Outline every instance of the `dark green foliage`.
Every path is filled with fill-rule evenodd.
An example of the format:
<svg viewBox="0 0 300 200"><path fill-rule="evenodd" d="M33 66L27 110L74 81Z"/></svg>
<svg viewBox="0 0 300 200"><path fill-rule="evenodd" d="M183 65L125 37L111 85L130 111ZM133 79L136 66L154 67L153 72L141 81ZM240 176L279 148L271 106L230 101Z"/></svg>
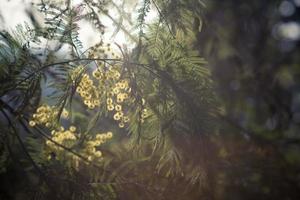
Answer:
<svg viewBox="0 0 300 200"><path fill-rule="evenodd" d="M195 150L184 147L194 138L204 144L209 141L208 136L214 132L215 127L211 122L217 105L209 72L204 61L197 52L190 47L192 41L191 30L187 32L180 31L171 32L166 23L161 20L153 25L145 27L145 18L150 7L150 1L145 1L139 11L137 26L142 34L136 51L126 57L123 62L124 75L130 79L134 94L137 102L141 102L141 98L145 97L147 104L151 109L151 114L148 118L146 123L142 124L138 121L131 121L128 130L122 131L117 130L121 136L104 149L105 157L103 163L84 167L78 172L67 163L52 160L48 161L43 151L44 140L48 137L47 129L37 127L33 130L29 129L27 123L32 110L40 103L39 98L46 99L43 94L37 93L37 100L33 102L31 109L25 113L16 111L4 98L2 111L8 125L15 124L13 129L14 135L24 135L15 142L25 153L24 162L20 163L27 173L33 173L34 180L30 184L35 184L34 178L43 184L35 190L24 188L24 192L34 198L45 199L54 198L89 199L119 199L122 195L126 198L135 199L142 195L149 199L167 198L174 199L172 193L178 189L186 191L183 195L193 191L193 195L198 196L204 191L209 190L208 175L209 164L206 160L207 154L201 151L193 162L185 159ZM78 20L87 16L80 13L80 8L71 8L67 5L61 7L54 4L41 3L39 8L45 15L45 26L39 27L35 30L19 31L18 40L26 37L26 46L21 46L13 37L8 34L3 39L9 47L3 46L3 60L14 57L16 64L9 60L10 64L16 68L16 72L8 73L3 78L16 74L12 82L4 81L7 86L3 87L4 94L16 90L23 84L27 86L22 88L24 92L33 92L40 91L32 86L50 87L52 91L48 96L47 101L62 108L66 106L73 107L79 100L74 96L74 88L76 84L69 79L69 71L81 63L87 68L92 60L86 59L85 55L81 53L82 46L78 38ZM87 116L92 115L77 107L79 111L74 111L72 120L80 123L82 127L87 127L86 135L93 134L93 129L106 122L105 118L107 114L100 109L88 123L85 118L80 117L84 112ZM53 50L48 46L40 51L44 52L41 58L29 51L33 43L40 44L38 38L46 39L48 43L56 41L57 45ZM57 60L55 55L61 48L63 44L68 44L71 48L67 60ZM136 110L132 115L139 116L139 110L143 108L142 104L138 103L131 109ZM21 98L25 107L34 95L30 94ZM86 1L92 13L97 8L101 10L99 6ZM3 149L3 163L7 163L7 149ZM33 34L32 38L23 36L28 33ZM145 168L149 174L144 176L142 172ZM72 155L73 149L64 149ZM31 71L23 73L27 66ZM187 183L178 187L176 185L183 182ZM191 37L189 41L185 40L186 36ZM12 83L16 86L11 87Z"/></svg>

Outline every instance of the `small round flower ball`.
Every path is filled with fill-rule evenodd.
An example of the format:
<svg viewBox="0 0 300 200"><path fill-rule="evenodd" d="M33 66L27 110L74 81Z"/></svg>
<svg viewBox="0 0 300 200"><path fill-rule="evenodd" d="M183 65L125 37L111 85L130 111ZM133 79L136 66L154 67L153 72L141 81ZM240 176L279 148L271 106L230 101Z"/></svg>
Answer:
<svg viewBox="0 0 300 200"><path fill-rule="evenodd" d="M109 132L106 133L106 137L109 139L111 139L113 135L113 133L109 131Z"/></svg>
<svg viewBox="0 0 300 200"><path fill-rule="evenodd" d="M76 131L76 127L74 126L70 126L69 129L71 132L75 132Z"/></svg>
<svg viewBox="0 0 300 200"><path fill-rule="evenodd" d="M30 122L29 120L29 125L32 127L36 125L36 122L32 120Z"/></svg>

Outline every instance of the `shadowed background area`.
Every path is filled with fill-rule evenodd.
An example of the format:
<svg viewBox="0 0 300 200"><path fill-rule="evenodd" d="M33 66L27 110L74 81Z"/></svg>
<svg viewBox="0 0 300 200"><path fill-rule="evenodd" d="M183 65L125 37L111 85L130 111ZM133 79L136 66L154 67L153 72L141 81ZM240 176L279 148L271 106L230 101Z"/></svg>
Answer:
<svg viewBox="0 0 300 200"><path fill-rule="evenodd" d="M245 1L222 1L206 0L207 8L203 10L204 22L202 31L198 34L199 48L209 63L218 86L218 92L224 102L224 121L226 121L224 128L224 141L228 141L227 148L231 149L231 156L239 159L239 164L229 170L227 178L232 179L232 183L227 186L226 193L231 194L229 199L299 199L300 175L300 134L299 130L300 120L300 18L300 1L296 0L272 1L263 0ZM257 152L252 155L248 154L251 148ZM257 147L248 147L253 145Z"/></svg>

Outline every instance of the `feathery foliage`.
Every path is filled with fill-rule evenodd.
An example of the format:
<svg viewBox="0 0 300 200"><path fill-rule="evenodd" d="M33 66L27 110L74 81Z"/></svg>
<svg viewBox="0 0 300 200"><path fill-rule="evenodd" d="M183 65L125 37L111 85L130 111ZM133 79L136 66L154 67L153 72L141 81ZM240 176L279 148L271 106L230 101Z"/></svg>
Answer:
<svg viewBox="0 0 300 200"><path fill-rule="evenodd" d="M28 27L22 32L19 26L14 37L8 33L1 33L0 53L1 87L1 116L12 129L17 140L15 143L21 146L26 156L26 165L33 166L27 171L35 174L35 178L44 183L36 190L25 189L33 198L44 199L121 199L139 199L141 194L146 199L182 199L186 194L191 193L191 198L197 198L211 190L211 181L214 180L213 173L214 152L210 137L216 132L215 115L218 105L213 89L213 82L205 61L193 47L194 34L191 19L195 16L199 16L199 10L191 9L189 2L181 1L176 2L182 10L174 9L178 21L174 23L169 11L174 4L146 0L142 2L136 25L140 30L140 38L132 52L122 52L122 56L116 56L111 44L105 45L102 39L90 49L84 49L79 37L79 22L85 19L92 20L103 36L104 30L99 19L99 13L111 17L105 7L105 3L96 4L87 0L81 5L73 7L69 1L58 4L43 1L37 6L44 15L45 24L41 27L34 29ZM112 130L115 136L109 143L87 146L95 143L100 131ZM158 21L146 25L145 18L151 6L155 7L160 15ZM7 163L9 148L14 148L5 138L4 130L0 135L7 147L2 149L1 163ZM65 44L71 48L64 53L64 59L60 59L58 55ZM186 191L177 197L173 196L175 190ZM101 155L95 158L90 154L90 150ZM76 131L71 131L71 124L76 124ZM122 21L116 25L124 31ZM69 110L69 116L64 116L65 109ZM37 53L32 51L37 43ZM135 42L134 36L125 31ZM124 99L119 99L119 95L125 95Z"/></svg>

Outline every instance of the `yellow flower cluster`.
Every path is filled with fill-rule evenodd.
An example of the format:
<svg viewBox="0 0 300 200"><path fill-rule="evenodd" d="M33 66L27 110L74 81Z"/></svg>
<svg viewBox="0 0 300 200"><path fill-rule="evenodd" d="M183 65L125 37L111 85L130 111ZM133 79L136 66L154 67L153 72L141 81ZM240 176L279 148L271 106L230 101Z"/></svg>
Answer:
<svg viewBox="0 0 300 200"><path fill-rule="evenodd" d="M74 126L70 126L67 130L62 126L58 126L53 123L58 115L60 110L54 106L43 105L38 107L36 111L33 115L32 119L29 123L30 126L40 125L44 125L51 128L51 134L50 138L46 140L45 145L45 152L49 159L51 159L51 154L54 153L56 158L60 160L71 161L74 165L77 170L79 163L79 158L76 156L65 150L65 148L72 149L78 143L78 139L81 134L76 132L77 128ZM98 134L91 139L85 139L84 143L85 145L81 149L75 150L80 154L84 155L90 161L100 158L102 156L102 152L96 149L99 146L104 143L113 136L112 132L108 132L106 133ZM68 112L63 108L62 117L68 117Z"/></svg>
<svg viewBox="0 0 300 200"><path fill-rule="evenodd" d="M102 152L96 149L99 146L104 143L109 139L111 139L113 135L112 132L106 132L108 133L103 133L97 134L95 138L92 140L87 141L85 146L84 153L84 154L88 159L90 161L97 159L101 157L102 157Z"/></svg>
<svg viewBox="0 0 300 200"><path fill-rule="evenodd" d="M93 71L93 77L99 81L98 84L98 91L102 99L106 100L106 102L107 110L114 113L113 117L115 121L119 121L119 127L124 127L125 123L129 121L129 117L124 114L122 103L129 98L129 95L131 91L128 80L124 79L120 80L121 75L117 68L117 66L112 66L105 68L103 65L103 69L98 68Z"/></svg>
<svg viewBox="0 0 300 200"><path fill-rule="evenodd" d="M107 111L108 110L114 113L113 118L115 120L119 122L119 127L122 128L125 126L125 123L129 122L129 117L124 114L123 102L129 98L129 94L131 91L131 89L127 80L123 79L124 80L119 81L112 86L107 94L106 103L107 107Z"/></svg>
<svg viewBox="0 0 300 200"><path fill-rule="evenodd" d="M97 60L98 68L94 70L92 74L95 79L99 81L98 90L99 90L100 98L105 102L106 99L106 104L107 110L113 113L113 119L118 122L119 127L123 128L128 121L129 123L129 117L124 113L129 111L125 107L124 102L128 99L127 103L134 102L134 99L130 99L131 88L129 86L129 82L124 78L120 80L121 75L118 68L117 64L112 65L108 67L104 65L104 63ZM90 48L88 58L114 58L119 59L120 57L115 54L112 49L109 43L105 44L102 40L101 42ZM145 119L148 115L147 109L142 108L141 113L140 119L143 124ZM145 100L142 98L142 104L145 105Z"/></svg>
<svg viewBox="0 0 300 200"><path fill-rule="evenodd" d="M106 45L102 40L101 42L90 48L89 51L88 57L91 58L113 58L118 59L121 57L119 56L118 56L116 52L114 52L112 48L110 43L106 43Z"/></svg>
<svg viewBox="0 0 300 200"><path fill-rule="evenodd" d="M109 85L116 81L116 80L120 78L120 74L118 70L113 68L114 67L109 67L108 69L104 71L103 69L102 72L100 68L95 69L93 72L93 77L99 80L99 86L105 86L107 84Z"/></svg>
<svg viewBox="0 0 300 200"><path fill-rule="evenodd" d="M55 119L58 117L59 111L55 106L43 105L39 107L38 107L35 113L33 114L32 118L33 119L29 121L29 125L33 127L34 126L38 124L40 125L44 125L49 128L50 127L54 126L53 122L55 122ZM62 117L67 118L68 116L68 111L64 109L63 109L62 113Z"/></svg>
<svg viewBox="0 0 300 200"><path fill-rule="evenodd" d="M113 63L109 64L101 61L96 61L97 67L92 73L94 79L91 79L88 74L84 74L77 91L83 99L85 104L91 109L92 109L101 104L106 102L106 107L109 112L112 112L113 119L118 122L119 127L123 128L128 121L130 120L128 116L129 109L125 106L130 102L134 102L135 100L130 98L131 96L131 89L129 86L129 81L126 79L121 77L120 69L117 63ZM111 44L107 43L106 45L103 41L90 48L88 57L97 59L98 58L120 58L112 51ZM142 109L140 113L141 114L140 119L143 124L145 119L148 115L147 109ZM93 80L98 80L98 85L94 84ZM142 98L143 104L145 104L145 100ZM109 53L111 53L111 57L109 57ZM126 105L124 104L126 101Z"/></svg>
<svg viewBox="0 0 300 200"><path fill-rule="evenodd" d="M53 142L55 142L64 146L68 148L71 148L75 143L77 138L76 135L75 130L76 132L76 127L74 126L70 126L68 130L65 130L64 127L60 127L59 130L52 130L51 135L51 140L47 140L46 143L46 144L52 152L56 153L56 155L60 155L61 153L64 149L58 146Z"/></svg>
<svg viewBox="0 0 300 200"><path fill-rule="evenodd" d="M97 106L101 105L100 104L100 103L99 96L100 98L99 92L96 87L97 86L94 86L92 79L90 79L89 75L85 74L84 74L76 90L84 100L84 104L88 106L88 108L93 109Z"/></svg>
<svg viewBox="0 0 300 200"><path fill-rule="evenodd" d="M66 153L65 149L56 144L57 143L64 146L64 147L71 148L75 145L76 145L77 139L79 135L76 131L76 127L74 126L70 126L68 130L66 130L62 127L60 127L60 130L53 130L51 133L51 140L47 140L46 142L46 146L48 147L47 151L50 152L55 153L57 159L61 160L65 158L69 155L69 159L76 162L73 163L78 167L78 160L77 156L69 154L66 154ZM105 133L100 133L98 134L93 138L86 141L84 146L81 150L80 154L88 159L88 161L93 161L98 159L102 157L102 152L96 149L100 146L100 145L106 142L107 140L112 138L113 134L112 132L109 132ZM51 157L52 156L47 157L50 159Z"/></svg>
<svg viewBox="0 0 300 200"><path fill-rule="evenodd" d="M82 65L81 65L77 67L70 72L70 77L72 81L76 81L76 80L80 75L84 68Z"/></svg>

